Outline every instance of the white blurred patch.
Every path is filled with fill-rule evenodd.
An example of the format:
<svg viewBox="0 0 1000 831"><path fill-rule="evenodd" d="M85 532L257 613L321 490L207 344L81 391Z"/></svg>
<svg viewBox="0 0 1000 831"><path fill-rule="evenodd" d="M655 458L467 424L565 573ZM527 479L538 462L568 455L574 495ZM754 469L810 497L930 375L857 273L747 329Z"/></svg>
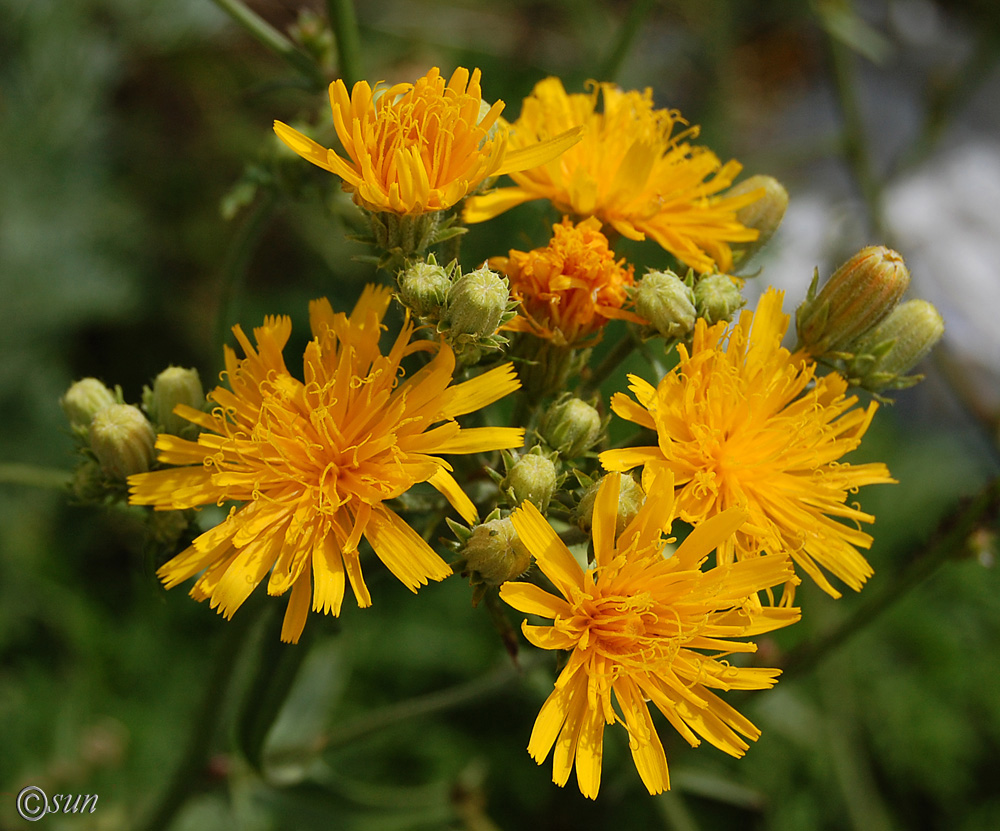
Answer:
<svg viewBox="0 0 1000 831"><path fill-rule="evenodd" d="M945 342L967 375L966 382L983 408L995 413L1000 409L1000 143L980 140L952 147L888 190L885 201L886 216L900 252L904 255L913 278L909 295L927 298L938 308L945 321Z"/></svg>

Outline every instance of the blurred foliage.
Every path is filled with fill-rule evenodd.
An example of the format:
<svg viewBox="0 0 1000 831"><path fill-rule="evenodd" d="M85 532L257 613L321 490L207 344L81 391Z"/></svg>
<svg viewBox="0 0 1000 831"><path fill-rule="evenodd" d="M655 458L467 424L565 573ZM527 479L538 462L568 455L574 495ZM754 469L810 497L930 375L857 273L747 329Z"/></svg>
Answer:
<svg viewBox="0 0 1000 831"><path fill-rule="evenodd" d="M196 772L173 829L574 829L578 828L931 829L967 831L1000 826L1000 798L992 784L1000 757L1000 580L987 550L948 565L809 674L746 703L765 734L742 763L666 736L675 792L648 798L628 758L623 730L609 732L604 787L596 804L554 786L523 750L538 707L551 685L552 662L525 649L516 673L483 609L473 614L461 579L429 586L416 598L372 569L373 611L346 608L340 621L310 619L314 646L281 675L256 661L274 621L243 608L253 635L236 655L224 620L180 591L163 591L128 510L99 513L73 506L63 493L0 483L0 827L20 828L12 798L25 783L56 793L97 793L101 800L92 816L45 818L46 828L136 829L182 757L211 668L231 659L237 670L202 741L212 753ZM218 321L254 326L265 313L288 313L302 324L308 299L325 293L343 309L371 273L345 235L355 219L324 174L297 162L288 175L300 198L276 197L241 251L233 247L271 182L253 171L276 169L271 119L302 119L328 131L325 103L208 0L0 0L0 291L6 323L0 332L0 460L70 469L73 448L56 401L73 378L91 374L122 385L129 401L168 363L197 366L207 380L219 369ZM681 108L715 150L789 184L842 171L822 25L886 68L917 65L887 22L906 2L865 2L858 18L845 3L642 2L634 38L616 41L636 8L609 0L521 0L511 3L379 0L359 5L364 73L371 80L409 79L434 64L480 66L487 94L505 98L512 118L523 95L545 74L558 74L574 89L603 66L625 86L653 86L659 103ZM876 514L873 588L902 570L945 512L996 472L995 451L968 416L928 401L943 388L929 383L882 412L862 455L886 461L901 483L864 494L864 506ZM545 209L529 204L471 232L464 243L469 262L532 244ZM860 598L835 602L803 588L804 622L766 646L777 653L846 619ZM946 26L995 46L995 16L991 4L966 2ZM274 697L275 728L234 727L257 700L239 701L246 687ZM279 32L295 24L298 4L287 0L251 4ZM938 79L962 79L961 68L923 63L915 101ZM803 106L808 126L800 133L780 133L776 113ZM625 244L638 266L658 266L658 253ZM911 9L946 16L950 7L910 0Z"/></svg>

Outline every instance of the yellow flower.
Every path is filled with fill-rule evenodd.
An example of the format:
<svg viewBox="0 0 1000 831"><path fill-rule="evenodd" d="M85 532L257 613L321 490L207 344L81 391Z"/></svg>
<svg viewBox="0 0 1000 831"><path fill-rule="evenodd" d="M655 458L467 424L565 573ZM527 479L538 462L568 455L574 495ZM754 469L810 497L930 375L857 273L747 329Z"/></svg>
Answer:
<svg viewBox="0 0 1000 831"><path fill-rule="evenodd" d="M310 609L339 615L347 578L361 608L372 604L360 567L358 547L364 536L380 560L410 589L449 576L451 568L385 502L426 481L440 491L468 523L475 520L477 511L437 454L462 454L521 446L524 430L498 427L460 428L453 418L490 404L520 386L509 363L458 385L451 385L455 359L449 346L409 340L414 328L408 320L387 354L380 352L381 323L391 298L390 289L367 286L352 314L334 314L327 299L310 303L311 340L304 354L304 383L287 372L282 353L292 328L288 317L269 317L255 332L256 350L239 327L233 328L246 356L241 361L227 346L226 365L230 390L219 386L208 396L217 406L208 414L181 404L175 411L203 429L196 442L169 435L158 436L159 461L178 467L130 477L131 502L164 510L235 501L244 503L219 525L195 539L193 545L164 565L157 573L169 588L203 571L191 593L230 618L269 571L268 594L291 592L281 636L283 641L298 641ZM437 348L434 358L410 379L400 383L402 358L419 350Z"/></svg>
<svg viewBox="0 0 1000 831"><path fill-rule="evenodd" d="M516 150L510 149L507 126L499 118L505 104L501 100L487 107L481 97L479 70L456 69L447 84L436 66L414 84L403 83L373 91L367 82L357 82L349 95L343 80L336 80L329 89L334 126L348 160L277 120L273 126L280 139L303 158L343 178L343 189L354 194L355 203L372 211L411 215L444 210L453 206L487 178L548 162L577 140L579 131L568 131L545 142L520 144Z"/></svg>
<svg viewBox="0 0 1000 831"><path fill-rule="evenodd" d="M687 126L676 111L654 109L651 90L624 92L611 83L593 84L590 93L567 95L558 78L549 78L537 84L512 129L512 145L525 146L576 126L584 126L583 139L559 158L511 176L518 185L469 199L463 218L470 223L484 221L528 200L547 198L560 212L582 216L596 216L627 238L639 240L649 236L678 259L700 272L731 270L732 260L730 243L753 241L759 233L740 224L735 212L763 196L762 188L732 198L720 193L730 187L742 168L735 160L723 165L708 148L688 145L687 139L698 135L696 126L674 134L676 125ZM598 95L604 104L598 112Z"/></svg>
<svg viewBox="0 0 1000 831"><path fill-rule="evenodd" d="M591 217L575 225L567 218L552 227L554 234L547 247L527 252L511 250L508 257L497 257L490 260L491 267L505 273L510 280L511 294L520 304L517 317L507 325L508 329L527 332L561 345L582 346L612 318L626 319L645 324L645 319L623 309L628 298L627 289L635 284L632 267L623 268L624 259L616 260L596 218Z"/></svg>
<svg viewBox="0 0 1000 831"><path fill-rule="evenodd" d="M696 527L673 554L663 555L662 523L672 512L673 491L668 482L650 492L644 506L615 540L620 477L607 476L596 497L593 522L594 566L585 572L539 512L529 503L511 516L515 529L561 597L526 582L507 582L500 587L501 598L519 611L553 619L552 625L521 625L526 638L541 649L573 650L534 724L528 747L530 755L541 765L554 745L553 782L564 786L575 761L577 782L583 795L595 799L600 783L604 726L618 721L627 728L632 755L643 783L654 794L670 788L666 758L646 702L652 702L686 741L695 747L702 739L738 758L760 734L754 725L716 695L712 690L771 688L780 670L733 665L722 659L729 654L755 652L756 645L736 638L764 633L797 621L797 608L764 607L748 598L792 576L789 564L773 558L701 569L711 549L728 537L747 517L740 509L729 510Z"/></svg>
<svg viewBox="0 0 1000 831"><path fill-rule="evenodd" d="M884 463L852 465L838 460L858 446L878 406L873 401L866 409L854 408L858 398L845 396L846 382L836 373L816 378L815 364L801 353L791 354L780 346L790 318L781 312L782 293L770 288L754 313L744 310L726 343L726 323L709 326L699 319L690 352L681 345L679 363L655 388L636 376L629 376L636 402L617 392L610 403L615 414L657 432L658 446L605 451L599 459L607 470L623 471L644 464L644 484L668 471L678 488L674 514L695 524L737 505L749 513L748 523L718 550L720 563L765 554L794 560L828 595L840 596L824 575L826 570L857 591L873 571L857 548L869 548L872 538L857 527L860 522L872 522L874 517L845 502L862 485L893 482Z"/></svg>

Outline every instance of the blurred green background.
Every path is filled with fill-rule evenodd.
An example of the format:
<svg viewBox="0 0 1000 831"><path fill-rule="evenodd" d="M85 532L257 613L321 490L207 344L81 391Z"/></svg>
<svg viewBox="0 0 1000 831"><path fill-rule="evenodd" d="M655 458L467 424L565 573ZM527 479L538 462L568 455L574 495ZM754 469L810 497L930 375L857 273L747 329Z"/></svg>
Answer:
<svg viewBox="0 0 1000 831"><path fill-rule="evenodd" d="M93 374L137 401L143 385L169 363L196 366L209 385L221 365L220 336L231 323L255 326L264 314L290 314L302 330L308 299L324 294L346 309L373 270L353 259L364 250L343 238L356 220L325 174L281 153L270 131L273 118L329 124L324 96L208 0L0 0L0 420L0 829L21 828L13 798L24 785L100 798L89 816L45 816L38 828L140 829L187 752L194 758L167 827L178 829L706 829L987 829L1000 827L1000 585L988 530L811 671L741 703L764 735L738 763L707 746L691 751L663 727L675 790L657 799L645 794L628 756L623 729L608 730L603 790L595 804L553 785L523 750L538 708L551 686L553 662L524 653L524 674L515 673L484 611L470 611L468 586L458 577L415 596L371 566L374 609L359 612L348 599L341 621L309 618L310 647L279 647L266 598L255 598L230 624L180 590L164 592L130 514L75 507L50 473L31 473L18 464L69 471L75 458L57 399L73 379ZM995 334L962 310L992 305L996 289L969 280L996 252L1000 230L981 193L962 192L968 214L944 213L941 170L967 171L984 187L1000 163L996 17L990 3L895 0L793 2L546 0L505 3L371 0L358 9L364 73L371 80L411 80L431 67L481 66L485 96L507 100L511 119L536 80L557 73L571 92L595 75L654 90L658 105L679 108L718 154L785 182L793 205L757 280L782 285L798 303L816 264L827 269L865 243L898 243L919 285L945 312L950 336L923 384L881 411L857 460L885 460L900 483L859 495L877 518L870 558L877 571L864 594L834 602L805 587L803 622L761 646L775 656L832 628L900 578L945 515L997 473L995 433L1000 366ZM463 253L468 263L544 241L545 209L532 204L468 234ZM288 0L250 5L277 30L312 26ZM263 727L295 679L267 745L267 777L232 750L260 751ZM635 245L623 250L640 266L662 264L663 254ZM898 186L927 182L925 204ZM914 237L914 210L935 230ZM245 629L251 649L234 652ZM231 662L232 682L215 683ZM323 19L324 3L303 4Z"/></svg>

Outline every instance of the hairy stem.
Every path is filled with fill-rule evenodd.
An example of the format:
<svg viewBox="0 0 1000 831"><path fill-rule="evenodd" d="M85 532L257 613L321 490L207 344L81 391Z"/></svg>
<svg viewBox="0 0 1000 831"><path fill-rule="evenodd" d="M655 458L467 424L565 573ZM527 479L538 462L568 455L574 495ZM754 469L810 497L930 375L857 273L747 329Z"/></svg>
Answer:
<svg viewBox="0 0 1000 831"><path fill-rule="evenodd" d="M827 33L828 44L836 93L843 118L843 153L854 175L867 209L872 230L878 237L885 239L887 231L883 215L881 186L873 170L857 91L852 52L832 33Z"/></svg>
<svg viewBox="0 0 1000 831"><path fill-rule="evenodd" d="M220 347L225 341L234 317L239 294L245 277L251 256L261 236L277 205L277 193L271 189L263 189L259 198L252 211L245 219L231 242L224 265L218 312L215 327L215 343Z"/></svg>
<svg viewBox="0 0 1000 831"><path fill-rule="evenodd" d="M66 488L71 481L73 474L64 470L27 464L6 462L8 463L0 463L0 484L13 484L31 487L58 489Z"/></svg>
<svg viewBox="0 0 1000 831"><path fill-rule="evenodd" d="M314 61L291 41L240 0L212 0L216 4L258 41L271 51L277 54L299 72L317 89L322 89L325 85L325 79L320 69Z"/></svg>
<svg viewBox="0 0 1000 831"><path fill-rule="evenodd" d="M327 0L328 15L338 50L338 65L341 78L350 91L356 82L364 78L361 62L361 48L357 20L352 0Z"/></svg>
<svg viewBox="0 0 1000 831"><path fill-rule="evenodd" d="M204 772L219 718L227 699L226 693L248 636L254 630L252 625L256 618L247 608L224 627L198 709L189 722L187 737L183 752L164 789L149 814L139 826L140 831L166 831L191 794L195 785Z"/></svg>
<svg viewBox="0 0 1000 831"><path fill-rule="evenodd" d="M883 585L882 591L857 607L853 614L825 635L800 645L791 651L783 662L783 680L804 674L818 664L925 580L962 550L974 530L985 522L995 522L1000 508L1000 477L987 484L978 494L962 503L943 520L927 544L910 559L906 567L890 581Z"/></svg>
<svg viewBox="0 0 1000 831"><path fill-rule="evenodd" d="M596 392L600 386L625 359L635 350L637 343L630 329L624 335L614 346L594 369L589 378L585 380L580 389L579 396L584 399Z"/></svg>
<svg viewBox="0 0 1000 831"><path fill-rule="evenodd" d="M601 67L600 74L596 80L610 82L616 80L622 65L630 50L649 13L655 5L655 0L635 0L630 6L627 15L618 32L613 49Z"/></svg>

